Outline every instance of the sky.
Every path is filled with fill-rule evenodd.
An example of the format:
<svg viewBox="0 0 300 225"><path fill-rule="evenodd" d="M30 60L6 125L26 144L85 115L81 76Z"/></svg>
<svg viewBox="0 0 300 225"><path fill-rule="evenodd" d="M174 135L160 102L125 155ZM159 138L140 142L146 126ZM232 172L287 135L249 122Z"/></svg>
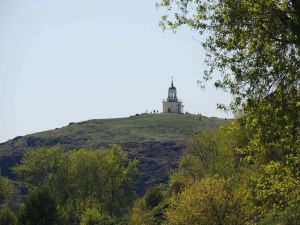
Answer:
<svg viewBox="0 0 300 225"><path fill-rule="evenodd" d="M197 85L197 80L201 79L206 68L204 63L205 51L200 44L201 39L196 32L184 28L175 33L168 31L163 32L159 24L160 16L166 12L155 7L156 0L127 0L106 1L102 0L48 0L0 0L0 142L19 136L41 131L58 128L66 125L70 122L77 122L92 119L99 119L125 117L138 113L155 110L162 111L162 100L167 98L167 92L173 75L178 96L184 102L184 110L191 113L200 113L206 116L213 116L225 118L231 116L216 109L216 103L229 103L231 98L228 94L216 89L212 84L208 84L204 90Z"/></svg>

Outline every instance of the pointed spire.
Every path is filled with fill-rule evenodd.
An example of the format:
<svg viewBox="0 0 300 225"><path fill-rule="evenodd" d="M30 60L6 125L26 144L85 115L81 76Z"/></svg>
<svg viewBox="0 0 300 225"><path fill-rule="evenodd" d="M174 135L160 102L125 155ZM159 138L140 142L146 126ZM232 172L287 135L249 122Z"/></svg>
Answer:
<svg viewBox="0 0 300 225"><path fill-rule="evenodd" d="M172 80L171 87L174 87L173 82L173 77L172 75Z"/></svg>

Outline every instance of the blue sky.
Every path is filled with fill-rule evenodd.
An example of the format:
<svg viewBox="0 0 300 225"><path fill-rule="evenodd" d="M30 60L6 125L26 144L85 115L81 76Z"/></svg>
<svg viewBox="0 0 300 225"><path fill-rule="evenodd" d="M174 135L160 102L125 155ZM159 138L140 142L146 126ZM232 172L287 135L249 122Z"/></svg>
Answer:
<svg viewBox="0 0 300 225"><path fill-rule="evenodd" d="M162 99L167 98L167 91L171 81L171 76L174 76L174 83L178 90L178 96L184 101L185 111L211 116L225 117L229 116L215 108L217 103L228 103L230 99L229 95L215 89L213 85L209 85L203 90L198 87L196 81L200 79L205 68L204 60L205 52L199 43L201 40L197 33L182 28L178 33L163 32L158 24L159 18L165 11L156 9L154 0L140 1L142 0L116 1L90 0L83 1L69 0L54 0L50 1L32 0L19 1L15 0L0 0L0 128L0 142L17 136L64 126L71 122L75 122L93 119L123 117L156 109L162 111Z"/></svg>

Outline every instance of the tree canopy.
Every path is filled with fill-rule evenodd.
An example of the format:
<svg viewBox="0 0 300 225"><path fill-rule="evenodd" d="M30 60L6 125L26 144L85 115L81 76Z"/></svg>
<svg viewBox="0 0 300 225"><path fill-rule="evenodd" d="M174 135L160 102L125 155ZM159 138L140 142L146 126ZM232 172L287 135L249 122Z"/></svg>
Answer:
<svg viewBox="0 0 300 225"><path fill-rule="evenodd" d="M196 224L201 225L208 225L221 224L226 225L237 224L244 224L250 220L251 216L251 201L249 201L249 192L247 195L247 190L242 188L236 189L230 180L214 177L207 177L197 181L183 190L179 195L172 198L170 207L166 212L166 225L192 225Z"/></svg>
<svg viewBox="0 0 300 225"><path fill-rule="evenodd" d="M21 225L62 225L67 224L66 219L63 213L58 207L55 197L46 189L34 189L25 199L24 204L21 210L18 223Z"/></svg>
<svg viewBox="0 0 300 225"><path fill-rule="evenodd" d="M256 199L256 203L260 206L263 214L270 210L281 211L300 203L298 191L300 187L297 181L300 177L298 172L300 156L299 128L300 120L299 112L300 50L300 2L296 0L178 0L162 0L159 5L166 9L166 14L162 16L161 25L166 29L170 28L175 31L181 26L185 25L199 32L205 38L201 45L206 49L207 55L206 61L209 68L203 75L204 80L214 79L214 71L219 71L222 77L220 80L215 80L215 86L231 93L234 99L229 108L236 113L240 129L247 131L249 141L243 146L234 148L236 152L244 162L248 163L249 168L258 171L252 178L253 195Z"/></svg>
<svg viewBox="0 0 300 225"><path fill-rule="evenodd" d="M14 170L28 187L31 190L47 187L55 197L59 206L64 208L71 216L70 220L74 222L79 221L81 216L85 213L85 208L96 208L104 215L111 217L120 217L128 213L135 197L135 186L137 171L136 166L138 161L129 159L119 146L115 145L108 149L102 149L92 150L82 149L72 152L66 152L58 146L48 148L44 147L34 149L26 154L20 165L14 168Z"/></svg>
<svg viewBox="0 0 300 225"><path fill-rule="evenodd" d="M205 0L162 0L160 5L166 8L166 14L162 16L161 25L165 28L170 28L176 31L180 26L185 25L196 30L201 34L205 34L206 39L202 44L207 51L207 62L210 67L210 72L216 69L222 72L223 79L216 82L216 86L230 91L235 97L235 104L241 104L243 99L254 99L268 96L280 87L284 87L284 92L296 96L295 90L299 87L299 76L300 16L300 5L299 1L293 0L238 0L213 0L209 1ZM211 73L207 73L206 79L211 78Z"/></svg>

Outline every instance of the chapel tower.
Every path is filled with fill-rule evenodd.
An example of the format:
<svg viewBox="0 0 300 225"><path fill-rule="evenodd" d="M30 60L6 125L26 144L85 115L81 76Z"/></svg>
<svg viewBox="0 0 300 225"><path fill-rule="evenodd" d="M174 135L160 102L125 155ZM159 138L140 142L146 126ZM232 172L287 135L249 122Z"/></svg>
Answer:
<svg viewBox="0 0 300 225"><path fill-rule="evenodd" d="M179 114L183 113L183 106L182 101L177 98L177 92L176 88L173 83L173 77L172 79L171 86L168 90L168 98L165 100L163 100L163 113L174 113Z"/></svg>

